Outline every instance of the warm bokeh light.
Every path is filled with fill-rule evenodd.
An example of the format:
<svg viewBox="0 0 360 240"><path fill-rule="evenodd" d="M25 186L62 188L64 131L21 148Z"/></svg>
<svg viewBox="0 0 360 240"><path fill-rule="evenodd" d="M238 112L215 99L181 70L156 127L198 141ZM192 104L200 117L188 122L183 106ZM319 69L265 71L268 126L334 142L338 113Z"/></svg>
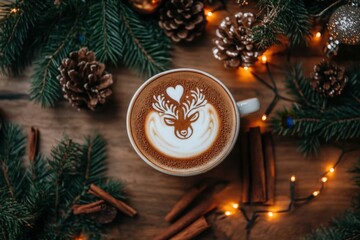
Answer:
<svg viewBox="0 0 360 240"><path fill-rule="evenodd" d="M318 191L314 191L312 195L315 197L318 196L320 192Z"/></svg>
<svg viewBox="0 0 360 240"><path fill-rule="evenodd" d="M209 11L206 15L209 17L211 17L213 14L213 12Z"/></svg>
<svg viewBox="0 0 360 240"><path fill-rule="evenodd" d="M274 215L274 213L273 212L269 212L266 214L270 217L273 217Z"/></svg>
<svg viewBox="0 0 360 240"><path fill-rule="evenodd" d="M263 114L261 118L263 120L261 121L266 121L267 119L267 115L265 114Z"/></svg>
<svg viewBox="0 0 360 240"><path fill-rule="evenodd" d="M81 234L77 236L73 239L76 240L86 240L87 238L82 234Z"/></svg>
<svg viewBox="0 0 360 240"><path fill-rule="evenodd" d="M250 70L249 69L249 67L245 66L244 69L246 71Z"/></svg>
<svg viewBox="0 0 360 240"><path fill-rule="evenodd" d="M335 170L332 166L329 170L330 173L334 173Z"/></svg>
<svg viewBox="0 0 360 240"><path fill-rule="evenodd" d="M291 182L295 182L296 178L295 176L291 176L291 180L290 178Z"/></svg>
<svg viewBox="0 0 360 240"><path fill-rule="evenodd" d="M316 38L321 38L321 32L317 32L315 35Z"/></svg>
<svg viewBox="0 0 360 240"><path fill-rule="evenodd" d="M267 58L264 54L261 58L262 63L266 64L265 63L267 62Z"/></svg>
<svg viewBox="0 0 360 240"><path fill-rule="evenodd" d="M239 82L244 83L254 83L258 81L254 78L254 77L251 72L251 69L247 68L239 67L236 71L237 78L236 76L236 78Z"/></svg>
<svg viewBox="0 0 360 240"><path fill-rule="evenodd" d="M10 11L10 13L14 14L18 12L20 10L16 8L12 8Z"/></svg>
<svg viewBox="0 0 360 240"><path fill-rule="evenodd" d="M231 204L234 209L238 209L239 208L239 204L237 203L233 203Z"/></svg>
<svg viewBox="0 0 360 240"><path fill-rule="evenodd" d="M233 212L229 211L225 211L225 213L223 213L227 216L229 216L233 215Z"/></svg>
<svg viewBox="0 0 360 240"><path fill-rule="evenodd" d="M326 177L322 177L321 180L323 183L327 182L328 178Z"/></svg>

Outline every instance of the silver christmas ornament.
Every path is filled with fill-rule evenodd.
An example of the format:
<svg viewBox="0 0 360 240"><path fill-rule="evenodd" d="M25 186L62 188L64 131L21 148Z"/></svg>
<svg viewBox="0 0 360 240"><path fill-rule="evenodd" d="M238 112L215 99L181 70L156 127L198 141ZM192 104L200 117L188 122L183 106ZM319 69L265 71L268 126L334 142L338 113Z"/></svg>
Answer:
<svg viewBox="0 0 360 240"><path fill-rule="evenodd" d="M328 29L330 34L330 38L326 46L325 51L326 55L329 56L336 55L337 53L339 43L345 44L354 45L360 44L360 0L351 0L350 4L339 7L331 16L328 25Z"/></svg>

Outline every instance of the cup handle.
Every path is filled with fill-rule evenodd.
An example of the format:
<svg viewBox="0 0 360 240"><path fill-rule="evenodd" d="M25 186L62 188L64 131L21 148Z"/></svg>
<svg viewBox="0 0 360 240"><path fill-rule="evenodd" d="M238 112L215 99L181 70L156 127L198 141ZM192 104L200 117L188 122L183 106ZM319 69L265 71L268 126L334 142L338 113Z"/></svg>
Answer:
<svg viewBox="0 0 360 240"><path fill-rule="evenodd" d="M241 101L238 101L237 104L240 114L241 118L242 117L251 113L258 111L260 108L260 103L258 99L259 98L252 98Z"/></svg>

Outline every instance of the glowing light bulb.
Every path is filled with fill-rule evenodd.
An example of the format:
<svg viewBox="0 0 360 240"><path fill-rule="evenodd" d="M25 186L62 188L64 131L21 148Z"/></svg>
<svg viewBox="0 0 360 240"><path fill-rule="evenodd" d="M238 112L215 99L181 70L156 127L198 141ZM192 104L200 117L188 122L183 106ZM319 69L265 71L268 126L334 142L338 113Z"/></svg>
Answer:
<svg viewBox="0 0 360 240"><path fill-rule="evenodd" d="M211 17L213 14L213 12L209 11L207 14L207 16Z"/></svg>
<svg viewBox="0 0 360 240"><path fill-rule="evenodd" d="M290 178L291 182L295 182L296 178L295 176L291 176L291 180Z"/></svg>
<svg viewBox="0 0 360 240"><path fill-rule="evenodd" d="M232 207L235 209L238 209L239 208L239 204L235 203L232 203Z"/></svg>
<svg viewBox="0 0 360 240"><path fill-rule="evenodd" d="M267 115L265 114L263 114L261 118L263 120L261 121L266 121L267 119Z"/></svg>
<svg viewBox="0 0 360 240"><path fill-rule="evenodd" d="M314 191L312 195L315 197L318 196L320 192L318 191Z"/></svg>
<svg viewBox="0 0 360 240"><path fill-rule="evenodd" d="M328 178L326 177L322 177L321 180L323 183L327 182Z"/></svg>
<svg viewBox="0 0 360 240"><path fill-rule="evenodd" d="M246 71L250 70L249 69L249 67L245 66L244 69Z"/></svg>
<svg viewBox="0 0 360 240"><path fill-rule="evenodd" d="M82 234L80 235L75 237L74 240L86 240L86 237Z"/></svg>
<svg viewBox="0 0 360 240"><path fill-rule="evenodd" d="M329 170L330 173L334 173L335 170L332 166Z"/></svg>
<svg viewBox="0 0 360 240"><path fill-rule="evenodd" d="M315 35L316 38L321 38L321 32L317 32Z"/></svg>
<svg viewBox="0 0 360 240"><path fill-rule="evenodd" d="M229 211L225 211L225 213L223 213L227 216L229 216L233 215L233 212Z"/></svg>
<svg viewBox="0 0 360 240"><path fill-rule="evenodd" d="M261 58L262 63L266 64L265 63L267 62L267 58L264 54Z"/></svg>
<svg viewBox="0 0 360 240"><path fill-rule="evenodd" d="M15 8L12 8L10 11L11 14L13 14L17 13L19 9Z"/></svg>
<svg viewBox="0 0 360 240"><path fill-rule="evenodd" d="M269 212L266 214L270 217L273 217L274 215L274 213L273 212Z"/></svg>

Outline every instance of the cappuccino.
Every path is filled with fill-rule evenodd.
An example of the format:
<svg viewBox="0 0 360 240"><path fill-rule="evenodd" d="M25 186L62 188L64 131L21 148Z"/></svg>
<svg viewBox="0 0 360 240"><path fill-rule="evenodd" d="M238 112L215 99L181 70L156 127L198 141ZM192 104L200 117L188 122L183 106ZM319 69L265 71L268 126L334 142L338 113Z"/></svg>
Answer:
<svg viewBox="0 0 360 240"><path fill-rule="evenodd" d="M129 136L135 148L141 156L158 168L177 173L190 173L213 166L227 155L235 137L238 123L235 104L228 92L222 85L211 77L198 72L184 70L169 72L154 78L146 83L135 95L128 112L128 130Z"/></svg>

